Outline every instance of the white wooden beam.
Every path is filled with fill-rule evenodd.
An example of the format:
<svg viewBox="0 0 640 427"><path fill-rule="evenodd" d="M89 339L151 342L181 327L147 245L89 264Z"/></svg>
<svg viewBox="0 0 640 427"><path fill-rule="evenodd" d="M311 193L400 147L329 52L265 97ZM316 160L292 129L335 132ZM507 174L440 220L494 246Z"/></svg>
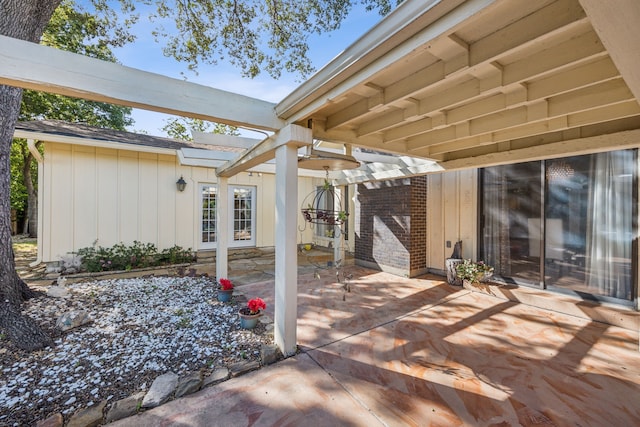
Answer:
<svg viewBox="0 0 640 427"><path fill-rule="evenodd" d="M509 24L471 45L471 65L479 64L504 53L540 38L554 37L559 32L565 32L567 27L579 22L585 18L585 12L572 0L560 0L551 3L519 20Z"/></svg>
<svg viewBox="0 0 640 427"><path fill-rule="evenodd" d="M443 167L435 162L426 162L422 164L406 167L389 169L377 171L365 172L359 170L343 171L343 177L334 180L334 185L341 185L356 184L370 181L383 180L398 178L402 178L440 172L444 171Z"/></svg>
<svg viewBox="0 0 640 427"><path fill-rule="evenodd" d="M638 34L638 26L640 22L640 2L636 0L617 0L613 3L600 0L579 0L595 30L621 74L637 100L640 100L640 38Z"/></svg>
<svg viewBox="0 0 640 427"><path fill-rule="evenodd" d="M261 100L120 65L0 35L0 84L25 88L166 113L190 117L232 125L274 131L282 127L285 123L276 117L275 104Z"/></svg>
<svg viewBox="0 0 640 427"><path fill-rule="evenodd" d="M537 121L510 128L501 129L490 133L474 136L460 137L454 141L450 141L416 150L414 154L437 159L446 154L473 148L478 146L496 144L530 136L544 134L554 131L580 127L628 117L640 116L640 107L634 99L621 103L558 117L548 121Z"/></svg>
<svg viewBox="0 0 640 427"><path fill-rule="evenodd" d="M192 131L193 140L197 143L218 146L249 149L261 142L261 139L251 138L222 134L218 134L206 132Z"/></svg>
<svg viewBox="0 0 640 427"><path fill-rule="evenodd" d="M616 149L627 149L640 147L640 130L631 130L615 133L583 138L577 138L531 147L504 151L440 162L439 165L446 171L485 167L529 161L543 160L561 157L569 155L583 155L609 151Z"/></svg>
<svg viewBox="0 0 640 427"><path fill-rule="evenodd" d="M185 157L183 153L178 150L176 152L178 159L179 164L185 166L203 167L210 168L216 168L222 166L227 162L224 160L218 160L195 158L191 158Z"/></svg>
<svg viewBox="0 0 640 427"><path fill-rule="evenodd" d="M549 98L546 108L545 116L532 118L528 106L523 106L501 110L497 109L494 113L483 115L476 118L469 117L469 138L502 131L511 128L524 126L536 122L541 122L594 109L601 109L603 106L621 104L633 99L632 94L621 79L614 79L566 93ZM409 124L395 129L384 136L391 140L398 138L406 139L409 151L418 155L432 152L423 150L427 147L448 143L460 143L461 138L455 127L451 126L441 129L432 129L425 126L421 128L415 124ZM463 120L459 116L456 120ZM446 149L451 147L442 147Z"/></svg>
<svg viewBox="0 0 640 427"><path fill-rule="evenodd" d="M186 158L203 159L228 161L234 159L238 156L238 152L227 151L213 150L209 150L194 148L181 148L180 150L184 156Z"/></svg>
<svg viewBox="0 0 640 427"><path fill-rule="evenodd" d="M276 149L281 146L287 144L295 144L298 148L312 144L312 133L311 129L302 127L297 125L288 125L275 134L264 140L252 149L234 159L216 170L217 175L229 177L258 165L274 158Z"/></svg>

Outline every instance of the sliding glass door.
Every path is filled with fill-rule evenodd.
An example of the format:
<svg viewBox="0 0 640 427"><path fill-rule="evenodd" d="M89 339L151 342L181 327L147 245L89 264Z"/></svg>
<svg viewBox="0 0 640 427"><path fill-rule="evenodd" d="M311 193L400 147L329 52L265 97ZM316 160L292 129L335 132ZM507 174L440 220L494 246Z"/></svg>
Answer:
<svg viewBox="0 0 640 427"><path fill-rule="evenodd" d="M540 265L541 247L540 224L542 200L541 179L541 166L539 162L526 163L488 168L483 171L483 181L482 236L484 261L495 268L496 273L511 280L518 279L519 282L537 286L541 285L541 272Z"/></svg>
<svg viewBox="0 0 640 427"><path fill-rule="evenodd" d="M574 293L588 298L633 301L632 251L634 235L636 156L634 149L558 159L488 168L482 172L482 233L481 250L487 262L495 266L496 273L508 281Z"/></svg>

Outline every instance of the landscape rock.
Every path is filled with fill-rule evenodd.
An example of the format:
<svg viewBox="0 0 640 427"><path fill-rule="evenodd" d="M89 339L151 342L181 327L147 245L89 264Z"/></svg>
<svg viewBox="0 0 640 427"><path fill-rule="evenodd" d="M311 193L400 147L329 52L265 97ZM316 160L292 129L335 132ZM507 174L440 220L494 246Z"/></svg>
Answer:
<svg viewBox="0 0 640 427"><path fill-rule="evenodd" d="M49 351L33 352L17 351L9 341L0 346L0 400L1 426L31 426L57 412L61 412L66 422L79 408L86 408L107 399L106 415L117 400L148 390L158 376L172 371L180 378L201 370L209 376L218 366L216 360L227 361L239 356L239 350L246 359L260 362L260 344L272 342L265 334L237 331L237 304L207 303L216 296L212 280L161 276L75 282L68 278L65 288L69 291L69 298L31 298L23 306L26 314L40 324L53 326L62 314L75 310L86 310L93 323L65 332L55 331L55 359ZM209 384L229 378L227 369L208 378ZM135 414L145 395L133 402L130 414ZM187 333L184 339L176 339L176 334ZM215 349L216 359L210 352ZM117 418L114 411L110 417Z"/></svg>
<svg viewBox="0 0 640 427"><path fill-rule="evenodd" d="M201 389L203 383L202 372L193 372L186 376L180 379L176 388L175 393L175 397L178 398L186 395L191 394Z"/></svg>
<svg viewBox="0 0 640 427"><path fill-rule="evenodd" d="M145 396L142 402L142 408L151 408L159 406L168 400L174 392L178 383L179 376L174 373L170 372L159 376L155 379L146 395Z"/></svg>
<svg viewBox="0 0 640 427"><path fill-rule="evenodd" d="M231 365L229 369L231 377L236 377L244 374L251 371L256 370L260 368L259 362L253 361L246 362L241 362Z"/></svg>
<svg viewBox="0 0 640 427"><path fill-rule="evenodd" d="M216 384L220 382L228 379L230 375L228 368L225 367L217 369L210 375L204 379L202 387L203 388Z"/></svg>
<svg viewBox="0 0 640 427"><path fill-rule="evenodd" d="M61 286L50 286L47 290L47 296L53 297L56 298L64 298L69 297L69 293L67 289Z"/></svg>
<svg viewBox="0 0 640 427"><path fill-rule="evenodd" d="M65 313L57 319L56 323L56 327L62 331L66 331L83 325L91 322L92 320L87 312L83 310L73 310Z"/></svg>
<svg viewBox="0 0 640 427"><path fill-rule="evenodd" d="M273 319L269 316L265 314L264 314L259 318L259 322L266 325L271 324L273 323Z"/></svg>
<svg viewBox="0 0 640 427"><path fill-rule="evenodd" d="M61 413L55 413L47 418L36 423L36 427L62 427L64 422L64 421L63 417Z"/></svg>
<svg viewBox="0 0 640 427"><path fill-rule="evenodd" d="M262 344L260 350L260 354L263 365L268 365L276 362L281 355L279 348L274 344Z"/></svg>
<svg viewBox="0 0 640 427"><path fill-rule="evenodd" d="M104 400L97 405L77 411L70 419L66 427L96 427L102 423L103 417L103 412L105 407L107 403L107 400Z"/></svg>
<svg viewBox="0 0 640 427"><path fill-rule="evenodd" d="M105 420L106 423L110 423L136 414L141 406L142 401L145 395L145 392L140 392L133 395L115 402L108 411Z"/></svg>

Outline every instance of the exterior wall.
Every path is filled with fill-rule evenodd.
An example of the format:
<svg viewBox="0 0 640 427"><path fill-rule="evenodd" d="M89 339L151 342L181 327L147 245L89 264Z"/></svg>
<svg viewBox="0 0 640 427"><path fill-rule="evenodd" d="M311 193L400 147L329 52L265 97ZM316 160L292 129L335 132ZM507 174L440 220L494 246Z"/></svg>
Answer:
<svg viewBox="0 0 640 427"><path fill-rule="evenodd" d="M426 252L425 247L427 226L425 221L426 217L426 176L393 180L370 182L358 185L357 197L359 206L355 223L355 257L357 263L401 275L412 277L426 271Z"/></svg>
<svg viewBox="0 0 640 427"><path fill-rule="evenodd" d="M445 259L450 257L453 251L453 247L457 241L462 241L462 250L463 258L477 259L478 205L477 189L478 172L476 168L462 171L441 173L427 176L427 227L428 233L426 242L427 258L427 266L430 271L440 274L445 274Z"/></svg>
<svg viewBox="0 0 640 427"><path fill-rule="evenodd" d="M130 245L134 240L155 244L160 250L176 245L197 250L200 240L199 184L218 182L213 168L179 166L176 156L54 143L46 143L43 172L41 216L43 221L39 243L42 247L42 261L47 262L57 261L66 254L94 244L107 247L120 242ZM228 180L230 185L256 186L256 247L273 247L275 240L275 175L242 173ZM312 178L299 178L299 202L313 189ZM177 192L175 182L182 175L188 184L184 192ZM312 233L308 231L297 238L311 242Z"/></svg>

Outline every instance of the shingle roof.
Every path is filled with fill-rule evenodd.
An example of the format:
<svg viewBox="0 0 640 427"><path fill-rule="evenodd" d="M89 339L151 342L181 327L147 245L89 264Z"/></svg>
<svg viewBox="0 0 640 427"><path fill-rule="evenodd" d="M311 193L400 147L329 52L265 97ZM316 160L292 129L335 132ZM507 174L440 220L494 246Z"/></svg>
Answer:
<svg viewBox="0 0 640 427"><path fill-rule="evenodd" d="M147 135L124 131L101 128L77 123L72 123L55 120L39 120L37 121L18 122L16 125L16 130L37 132L60 136L67 136L77 138L82 138L108 142L130 144L143 146L178 150L182 148L196 148L221 151L238 151L229 147L212 146L169 138Z"/></svg>

